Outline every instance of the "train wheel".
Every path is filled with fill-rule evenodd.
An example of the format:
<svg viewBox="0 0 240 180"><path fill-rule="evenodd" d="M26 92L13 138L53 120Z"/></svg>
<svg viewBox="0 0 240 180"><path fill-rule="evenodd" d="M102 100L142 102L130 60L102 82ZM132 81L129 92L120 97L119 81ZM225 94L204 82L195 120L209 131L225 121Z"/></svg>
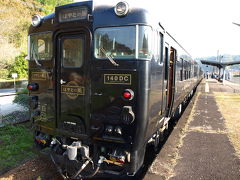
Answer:
<svg viewBox="0 0 240 180"><path fill-rule="evenodd" d="M159 135L160 142L163 142L164 140L164 136L165 138L164 133L164 131L160 131L160 137Z"/></svg>
<svg viewBox="0 0 240 180"><path fill-rule="evenodd" d="M164 137L167 137L169 134L170 133L169 128L169 124L168 122L165 126L164 132L163 130Z"/></svg>

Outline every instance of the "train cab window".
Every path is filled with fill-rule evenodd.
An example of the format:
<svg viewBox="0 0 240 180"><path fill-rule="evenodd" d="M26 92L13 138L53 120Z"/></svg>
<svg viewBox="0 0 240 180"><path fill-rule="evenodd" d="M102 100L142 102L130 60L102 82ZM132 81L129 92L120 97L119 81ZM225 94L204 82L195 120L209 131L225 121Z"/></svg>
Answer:
<svg viewBox="0 0 240 180"><path fill-rule="evenodd" d="M142 58L145 59L151 59L152 57L152 38L151 38L153 33L151 27L147 26L139 26L139 30L138 43L138 47L139 53L138 51L138 56L141 60Z"/></svg>
<svg viewBox="0 0 240 180"><path fill-rule="evenodd" d="M81 67L83 63L84 56L84 39L82 38L70 38L68 39L64 39L63 42L63 48L62 52L63 64L64 67L73 67L73 68L77 67Z"/></svg>
<svg viewBox="0 0 240 180"><path fill-rule="evenodd" d="M52 56L52 33L48 33L43 33L30 35L30 60L51 60Z"/></svg>
<svg viewBox="0 0 240 180"><path fill-rule="evenodd" d="M94 53L96 58L99 59L105 59L109 57L111 57L115 59L133 59L135 58L136 50L136 27L134 26L126 26L124 27L118 27L98 28L95 32L95 44Z"/></svg>

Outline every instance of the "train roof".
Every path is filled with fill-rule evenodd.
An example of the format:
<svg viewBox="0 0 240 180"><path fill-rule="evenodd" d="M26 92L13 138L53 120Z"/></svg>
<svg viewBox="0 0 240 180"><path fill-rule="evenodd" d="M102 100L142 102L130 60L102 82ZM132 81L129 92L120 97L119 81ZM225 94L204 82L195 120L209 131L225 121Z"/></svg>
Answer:
<svg viewBox="0 0 240 180"><path fill-rule="evenodd" d="M52 19L57 19L56 17L61 10L75 7L80 6L84 6L88 7L89 13L92 17L93 18L93 22L92 26L93 30L100 27L113 26L121 26L132 25L137 24L150 25L155 28L161 29L166 32L167 35L175 42L190 56L191 56L178 42L175 38L173 38L169 32L165 31L164 27L161 25L160 20L161 19L158 15L151 13L153 11L153 7L148 6L144 5L145 1L140 1L136 2L135 0L126 0L126 1L129 5L129 12L126 16L122 17L117 16L114 11L114 8L119 1L120 3L120 0L103 0L99 1L95 0L82 0L84 1L77 2L56 7L55 12L44 17L43 18L43 22L49 23ZM31 27L29 32L31 32L34 28Z"/></svg>
<svg viewBox="0 0 240 180"><path fill-rule="evenodd" d="M121 2L119 0L103 1L94 1L90 0L92 1L84 1L72 3L56 7L55 12L44 17L43 16L43 20L47 20L55 18L55 15L57 15L57 12L61 10L78 6L87 6L94 19L94 26L96 27L111 26L119 25L140 24L149 24L153 25L154 21L156 25L160 22L153 18L150 14L151 10L147 7L142 6L138 3L135 2L137 1L129 0L127 2L129 5L129 12L126 16L122 17L117 17L114 11L114 8L118 2Z"/></svg>

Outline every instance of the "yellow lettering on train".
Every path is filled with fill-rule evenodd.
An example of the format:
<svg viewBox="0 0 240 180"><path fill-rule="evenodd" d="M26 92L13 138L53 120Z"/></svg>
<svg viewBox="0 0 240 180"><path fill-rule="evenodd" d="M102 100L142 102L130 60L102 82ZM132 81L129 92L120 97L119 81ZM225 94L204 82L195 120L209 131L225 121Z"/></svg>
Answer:
<svg viewBox="0 0 240 180"><path fill-rule="evenodd" d="M124 79L124 77L123 76L119 76L119 81L123 81Z"/></svg>
<svg viewBox="0 0 240 180"><path fill-rule="evenodd" d="M104 74L104 84L122 84L131 85L131 74L125 74L127 75L123 74Z"/></svg>

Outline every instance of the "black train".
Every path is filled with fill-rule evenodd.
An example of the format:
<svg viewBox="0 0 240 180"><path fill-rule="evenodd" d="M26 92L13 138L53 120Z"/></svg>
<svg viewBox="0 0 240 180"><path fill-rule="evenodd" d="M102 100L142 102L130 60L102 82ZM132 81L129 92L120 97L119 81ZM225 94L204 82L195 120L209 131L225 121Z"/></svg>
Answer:
<svg viewBox="0 0 240 180"><path fill-rule="evenodd" d="M168 32L166 32L159 22L151 16L147 9L135 7L125 2L106 4L90 1L85 1L57 7L54 13L42 18L38 15L33 16L33 21L29 31L29 83L28 87L31 98L31 116L34 126L36 145L50 155L63 177L71 179L98 176L133 176L143 164L146 145L151 142L158 146L159 140L168 126L170 118L175 114L181 114L183 104L193 93L202 78L202 72L199 65Z"/></svg>

